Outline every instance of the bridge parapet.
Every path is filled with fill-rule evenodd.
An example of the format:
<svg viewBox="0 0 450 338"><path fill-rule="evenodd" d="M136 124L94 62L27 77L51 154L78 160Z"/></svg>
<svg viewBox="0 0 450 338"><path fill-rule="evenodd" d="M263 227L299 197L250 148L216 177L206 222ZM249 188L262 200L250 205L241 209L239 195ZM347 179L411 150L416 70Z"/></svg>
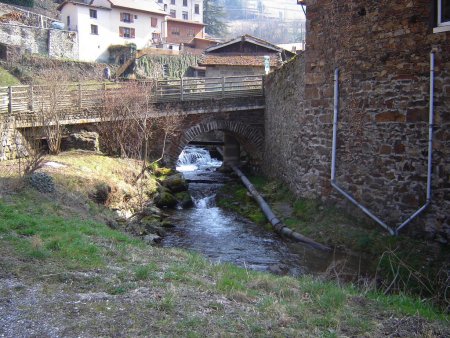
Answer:
<svg viewBox="0 0 450 338"><path fill-rule="evenodd" d="M89 118L97 111L106 107L108 99L115 95L120 96L130 87L130 82L103 82L105 83L81 84L63 84L57 85L53 84L46 86L22 86L0 87L0 115L23 114L35 113L41 109L49 109L52 105L67 112L67 117L76 119ZM163 103L192 101L210 99L222 99L242 97L263 97L263 85L262 76L237 76L235 77L209 78L187 78L171 80L156 80L135 82L131 84L138 87L142 94L146 96L147 103Z"/></svg>

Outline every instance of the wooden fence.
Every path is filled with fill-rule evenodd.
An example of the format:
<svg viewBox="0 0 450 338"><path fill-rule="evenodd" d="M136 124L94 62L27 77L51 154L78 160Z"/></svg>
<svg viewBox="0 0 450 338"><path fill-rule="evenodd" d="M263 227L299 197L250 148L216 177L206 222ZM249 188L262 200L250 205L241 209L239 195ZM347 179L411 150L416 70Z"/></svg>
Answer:
<svg viewBox="0 0 450 338"><path fill-rule="evenodd" d="M94 111L104 106L106 101L113 95L121 96L130 85L142 86L142 90L148 97L149 102L171 102L218 99L263 96L263 83L262 76L236 76L234 77L208 78L185 78L173 80L144 81L136 82L107 82L103 83L59 85L53 84L46 86L22 86L0 87L0 114L31 113L50 108L53 104L58 110L85 112Z"/></svg>

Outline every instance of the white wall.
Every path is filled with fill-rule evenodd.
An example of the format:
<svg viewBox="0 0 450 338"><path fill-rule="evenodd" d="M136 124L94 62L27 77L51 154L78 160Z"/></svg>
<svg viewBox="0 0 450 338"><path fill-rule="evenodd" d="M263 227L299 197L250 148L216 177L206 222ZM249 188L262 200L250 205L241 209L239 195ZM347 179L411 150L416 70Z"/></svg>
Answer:
<svg viewBox="0 0 450 338"><path fill-rule="evenodd" d="M152 39L152 33L161 33L161 29L165 16L157 14L140 12L126 9L119 9L115 8L109 9L79 5L75 5L68 3L61 9L61 18L67 24L67 16L71 15L71 27L68 29L78 31L79 45L79 59L85 61L94 61L107 62L109 57L108 48L111 45L123 45L131 43L135 43L139 50L150 44ZM119 36L119 27L127 27L135 29L135 38L124 38ZM120 22L120 12L125 12L130 13L133 17L133 23ZM91 25L98 25L98 35L91 34ZM97 11L97 18L90 18L89 8ZM151 17L157 17L158 22L156 27L151 27Z"/></svg>
<svg viewBox="0 0 450 338"><path fill-rule="evenodd" d="M183 0L175 0L175 5L171 4L171 0L162 0L161 4L157 0L153 0L160 5L163 11L165 3L167 6L166 14L170 14L170 10L172 9L176 11L176 19L182 19L182 12L188 12L188 20L203 23L203 0L187 0L187 7L183 5ZM199 5L199 14L195 14L195 4Z"/></svg>

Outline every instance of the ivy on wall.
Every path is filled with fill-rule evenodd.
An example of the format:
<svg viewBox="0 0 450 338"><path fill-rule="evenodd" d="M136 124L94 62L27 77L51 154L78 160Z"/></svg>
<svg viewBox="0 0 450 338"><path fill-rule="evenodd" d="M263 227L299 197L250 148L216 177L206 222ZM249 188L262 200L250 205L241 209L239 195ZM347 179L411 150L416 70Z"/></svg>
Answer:
<svg viewBox="0 0 450 338"><path fill-rule="evenodd" d="M167 77L168 78L179 78L183 77L190 66L196 66L200 56L184 54L182 55L146 55L136 60L136 68L135 70L137 74L144 77L157 78Z"/></svg>
<svg viewBox="0 0 450 338"><path fill-rule="evenodd" d="M2 0L1 2L10 4L22 6L29 7L34 7L34 0Z"/></svg>

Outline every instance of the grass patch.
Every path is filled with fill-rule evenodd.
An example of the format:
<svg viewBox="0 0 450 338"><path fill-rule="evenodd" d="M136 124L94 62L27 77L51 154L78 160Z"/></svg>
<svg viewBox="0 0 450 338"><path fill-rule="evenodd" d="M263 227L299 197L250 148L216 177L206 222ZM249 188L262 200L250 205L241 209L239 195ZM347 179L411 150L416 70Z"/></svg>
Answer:
<svg viewBox="0 0 450 338"><path fill-rule="evenodd" d="M43 196L37 192L25 189L22 194L12 197L12 203L8 204L0 200L0 217L2 221L0 225L0 233L7 234L6 238L11 242L18 251L31 259L48 259L52 258L62 260L72 269L82 269L103 267L105 263L104 256L108 250L97 243L98 239L114 243L135 244L136 240L120 232L114 231L102 223L78 218L68 218L60 215L56 212L57 205L53 204L51 197Z"/></svg>
<svg viewBox="0 0 450 338"><path fill-rule="evenodd" d="M0 67L0 87L4 87L11 86L20 85L20 81L15 77L7 71L4 68Z"/></svg>

